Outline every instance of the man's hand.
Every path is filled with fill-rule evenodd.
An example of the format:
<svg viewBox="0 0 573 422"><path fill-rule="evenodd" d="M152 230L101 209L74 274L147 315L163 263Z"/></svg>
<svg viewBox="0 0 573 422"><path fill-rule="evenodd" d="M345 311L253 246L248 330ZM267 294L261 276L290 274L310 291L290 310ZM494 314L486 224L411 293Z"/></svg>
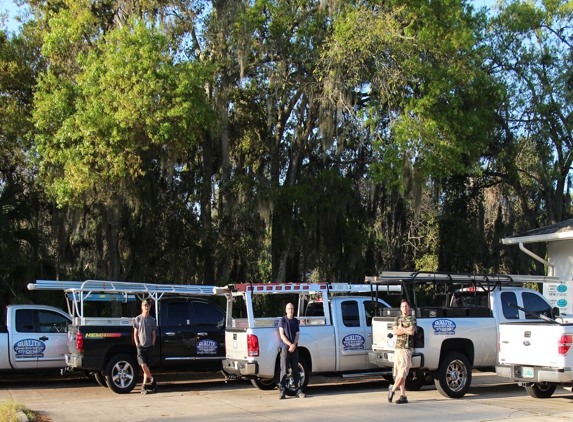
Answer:
<svg viewBox="0 0 573 422"><path fill-rule="evenodd" d="M288 351L292 353L296 349L296 345L293 343L291 343L289 347Z"/></svg>

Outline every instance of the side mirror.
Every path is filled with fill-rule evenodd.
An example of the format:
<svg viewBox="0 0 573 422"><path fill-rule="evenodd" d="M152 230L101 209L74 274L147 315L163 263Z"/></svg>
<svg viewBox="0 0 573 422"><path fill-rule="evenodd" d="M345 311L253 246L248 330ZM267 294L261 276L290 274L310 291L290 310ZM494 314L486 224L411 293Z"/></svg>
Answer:
<svg viewBox="0 0 573 422"><path fill-rule="evenodd" d="M556 319L560 314L560 311L558 307L554 307L551 312L551 315L552 319Z"/></svg>

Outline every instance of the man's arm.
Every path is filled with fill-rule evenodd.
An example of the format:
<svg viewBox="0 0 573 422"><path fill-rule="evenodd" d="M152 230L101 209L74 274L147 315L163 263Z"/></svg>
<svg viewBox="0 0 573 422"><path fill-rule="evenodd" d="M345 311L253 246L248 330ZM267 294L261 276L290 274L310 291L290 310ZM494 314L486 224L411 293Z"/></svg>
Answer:
<svg viewBox="0 0 573 422"><path fill-rule="evenodd" d="M152 332L152 346L154 346L156 341L156 332L154 329Z"/></svg>
<svg viewBox="0 0 573 422"><path fill-rule="evenodd" d="M138 329L134 327L134 342L137 348L139 346L138 339Z"/></svg>

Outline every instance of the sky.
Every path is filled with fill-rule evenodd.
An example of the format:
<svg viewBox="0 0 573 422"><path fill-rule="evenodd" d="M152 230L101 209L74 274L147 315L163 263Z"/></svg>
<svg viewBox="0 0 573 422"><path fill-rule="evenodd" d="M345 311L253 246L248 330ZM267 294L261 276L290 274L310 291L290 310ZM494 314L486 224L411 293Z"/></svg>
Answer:
<svg viewBox="0 0 573 422"><path fill-rule="evenodd" d="M18 28L18 22L13 18L19 13L19 7L16 5L15 0L0 0L0 12L8 11L8 16L7 29L12 32L16 31ZM484 6L491 8L496 2L498 0L471 0L475 8L478 9Z"/></svg>

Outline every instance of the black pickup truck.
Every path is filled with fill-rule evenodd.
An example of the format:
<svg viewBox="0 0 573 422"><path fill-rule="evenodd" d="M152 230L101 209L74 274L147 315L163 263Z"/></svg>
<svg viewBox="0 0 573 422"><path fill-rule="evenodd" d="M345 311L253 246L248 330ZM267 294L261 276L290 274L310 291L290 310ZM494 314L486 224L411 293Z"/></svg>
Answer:
<svg viewBox="0 0 573 422"><path fill-rule="evenodd" d="M201 371L220 370L222 366L221 361L225 357L224 312L214 304L202 298L185 296L164 298L158 301L151 314L154 315L157 308L157 337L154 349L155 356L152 370ZM107 386L116 393L122 394L131 392L139 380L139 368L136 357L136 349L133 339L132 318L98 318L75 320L68 328L69 352L66 356L66 363L70 369L91 372L101 386Z"/></svg>

